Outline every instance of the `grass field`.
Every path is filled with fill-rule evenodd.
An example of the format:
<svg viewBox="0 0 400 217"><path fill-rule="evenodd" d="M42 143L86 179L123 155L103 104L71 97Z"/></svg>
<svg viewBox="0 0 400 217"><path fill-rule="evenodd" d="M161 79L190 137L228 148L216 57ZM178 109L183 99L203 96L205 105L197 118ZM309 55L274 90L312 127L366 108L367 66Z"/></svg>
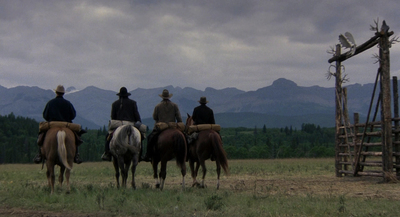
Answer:
<svg viewBox="0 0 400 217"><path fill-rule="evenodd" d="M40 165L28 164L6 164L0 165L0 216L140 216L273 216L398 216L400 212L400 186L396 183L387 183L381 184L382 178L364 177L334 177L334 159L283 159L279 160L229 160L230 174L221 176L220 190L216 190L216 175L214 162L207 161L208 172L206 179L207 189L191 188L191 180L189 168L186 177L186 189L182 192L180 171L172 160L168 165L166 183L163 191L154 188L154 182L150 163L140 163L137 169L136 179L137 189L117 189L112 164L108 162L86 163L74 166L71 176L71 194L65 194L66 187L57 185L55 194L50 195L50 190L47 185L46 170L42 170Z"/></svg>

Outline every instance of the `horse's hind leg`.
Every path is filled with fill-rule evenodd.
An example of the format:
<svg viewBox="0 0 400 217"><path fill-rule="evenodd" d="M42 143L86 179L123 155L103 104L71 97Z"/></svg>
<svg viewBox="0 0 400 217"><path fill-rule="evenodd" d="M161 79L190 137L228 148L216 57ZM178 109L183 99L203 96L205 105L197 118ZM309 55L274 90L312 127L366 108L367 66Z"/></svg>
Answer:
<svg viewBox="0 0 400 217"><path fill-rule="evenodd" d="M133 189L136 189L135 178L135 174L137 165L138 163L136 158L136 161L134 157L131 169L132 176L132 180L131 185Z"/></svg>
<svg viewBox="0 0 400 217"><path fill-rule="evenodd" d="M220 178L221 166L219 160L220 159L216 159L216 163L217 175L217 189L219 189L220 182Z"/></svg>
<svg viewBox="0 0 400 217"><path fill-rule="evenodd" d="M113 157L113 163L115 171L115 175L117 184L117 188L121 187L120 186L119 180L119 176L120 176L118 163L115 157Z"/></svg>
<svg viewBox="0 0 400 217"><path fill-rule="evenodd" d="M123 175L123 184L122 184L125 189L127 186L127 180L129 175L129 171L130 165L131 164L130 161L125 164L123 164L122 177Z"/></svg>
<svg viewBox="0 0 400 217"><path fill-rule="evenodd" d="M65 193L69 194L70 192L70 184L69 180L70 178L70 174L71 170L70 169L66 169L65 175L67 188L67 192Z"/></svg>
<svg viewBox="0 0 400 217"><path fill-rule="evenodd" d="M186 168L186 164L182 164L184 165L181 165L181 169L182 179L182 190L185 190L185 182Z"/></svg>
<svg viewBox="0 0 400 217"><path fill-rule="evenodd" d="M201 165L197 162L192 161L188 162L190 163L191 172L193 180L192 187L197 187L201 184L197 181L198 170L200 166ZM196 167L195 165L196 163Z"/></svg>
<svg viewBox="0 0 400 217"><path fill-rule="evenodd" d="M160 186L160 190L163 190L164 185L165 181L166 175L167 162L162 161L161 164L160 172L159 176L161 181Z"/></svg>
<svg viewBox="0 0 400 217"><path fill-rule="evenodd" d="M194 161L190 160L189 159L189 164L191 171L191 176L193 180L192 185L193 188L197 183L197 179L196 181L197 174L195 172L194 165Z"/></svg>
<svg viewBox="0 0 400 217"><path fill-rule="evenodd" d="M49 186L51 189L51 194L55 193L54 192L54 184L55 180L54 169L54 165L50 165L49 161L47 161L47 171L46 173L48 181Z"/></svg>
<svg viewBox="0 0 400 217"><path fill-rule="evenodd" d="M157 172L158 170L158 162L154 161L153 162L152 166L153 168L153 177L155 181L156 185L155 186L156 188L160 188L160 181L159 181Z"/></svg>
<svg viewBox="0 0 400 217"><path fill-rule="evenodd" d="M206 187L205 184L205 178L207 171L206 165L205 164L205 160L203 160L201 159L198 163L200 162L200 164L202 168L203 173L202 180L200 187L202 188ZM197 169L198 171L198 166Z"/></svg>
<svg viewBox="0 0 400 217"><path fill-rule="evenodd" d="M64 166L60 166L60 172L58 180L60 185L61 187L62 185L64 176L65 168Z"/></svg>

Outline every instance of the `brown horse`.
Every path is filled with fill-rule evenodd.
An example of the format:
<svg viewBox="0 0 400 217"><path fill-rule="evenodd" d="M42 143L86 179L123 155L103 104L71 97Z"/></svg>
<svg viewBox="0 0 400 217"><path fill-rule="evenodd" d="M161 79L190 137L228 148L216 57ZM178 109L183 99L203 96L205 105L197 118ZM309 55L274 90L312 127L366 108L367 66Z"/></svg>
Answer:
<svg viewBox="0 0 400 217"><path fill-rule="evenodd" d="M117 183L117 187L120 188L119 178L120 174L119 170L121 170L122 178L122 187L126 188L128 173L131 163L132 163L131 171L132 173L132 180L131 184L132 188L136 189L135 178L135 173L138 163L141 146L141 135L139 131L134 126L128 125L122 125L117 128L113 133L113 137L110 142L110 152L113 157L113 163L115 170L115 175Z"/></svg>
<svg viewBox="0 0 400 217"><path fill-rule="evenodd" d="M76 149L75 142L75 136L73 132L68 128L64 127L56 127L54 128L50 128L47 132L41 150L42 156L44 156L46 160L46 165L47 169L46 176L47 174L48 183L51 189L51 194L55 193L54 192L55 175L54 168L55 164L60 166L59 182L62 186L64 171L67 185L67 193L71 192L70 191L70 185L69 180L70 176L70 172L72 168Z"/></svg>
<svg viewBox="0 0 400 217"><path fill-rule="evenodd" d="M210 129L211 130L205 130L198 132L198 138L188 145L188 155L189 163L191 170L191 175L193 179L193 186L205 187L204 182L207 170L206 168L205 161L210 158L216 161L217 175L217 189L219 189L219 184L221 168L222 167L226 175L229 173L228 169L228 165L227 156L225 150L223 149L222 142L220 135L215 131ZM203 175L201 184L196 181L198 171L200 166L202 167ZM194 124L192 118L188 113L188 117L186 121L186 128ZM196 168L194 166L196 162Z"/></svg>
<svg viewBox="0 0 400 217"><path fill-rule="evenodd" d="M185 180L184 178L186 174L186 164L187 147L186 140L184 134L180 130L171 128L163 131L159 134L155 151L152 160L153 172L154 172L153 176L156 181L156 187L162 190L164 186L166 175L167 162L175 157L177 166L181 168L182 180L182 189L186 188L185 187ZM159 176L157 175L159 162L161 162L161 166Z"/></svg>

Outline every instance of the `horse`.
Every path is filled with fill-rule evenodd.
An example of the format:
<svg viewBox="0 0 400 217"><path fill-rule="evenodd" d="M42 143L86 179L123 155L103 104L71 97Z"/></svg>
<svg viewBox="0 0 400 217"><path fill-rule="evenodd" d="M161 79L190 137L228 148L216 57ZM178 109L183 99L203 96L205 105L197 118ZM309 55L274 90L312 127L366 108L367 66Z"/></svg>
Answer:
<svg viewBox="0 0 400 217"><path fill-rule="evenodd" d="M59 181L61 187L63 182L64 177L63 176L65 171L65 175L67 186L67 193L70 193L70 185L69 180L70 176L70 172L73 166L74 158L76 150L75 141L75 137L74 133L69 128L63 127L55 127L49 129L46 134L41 151L42 156L46 159L47 174L48 183L51 189L51 194L55 193L54 192L55 175L54 168L55 165L60 165Z"/></svg>
<svg viewBox="0 0 400 217"><path fill-rule="evenodd" d="M115 170L115 175L118 189L120 186L119 178L121 170L122 178L122 187L126 188L128 176L128 171L132 162L131 173L132 171L132 180L131 185L133 189L136 189L135 178L135 174L136 168L138 164L139 156L141 148L141 135L138 129L131 125L121 125L114 131L113 136L110 142L110 152L113 157L113 163Z"/></svg>
<svg viewBox="0 0 400 217"><path fill-rule="evenodd" d="M164 185L165 181L166 175L167 162L175 157L177 166L181 169L182 179L182 189L184 190L185 186L186 164L187 149L187 145L185 136L179 129L173 128L169 128L164 130L159 134L157 142L155 146L155 150L152 158L153 176L156 181L156 188L163 190ZM157 175L158 169L158 165L161 161L161 166L159 176Z"/></svg>
<svg viewBox="0 0 400 217"><path fill-rule="evenodd" d="M193 179L192 187L197 186L202 188L206 187L204 183L207 170L206 168L205 161L210 158L216 161L217 179L217 189L219 189L220 182L220 178L221 166L226 174L229 174L227 155L223 147L221 137L215 130L209 129L198 132L198 138L188 145L188 155L189 163L191 170L191 175ZM202 168L203 174L201 183L198 183L196 179L200 165ZM193 124L193 120L191 116L187 114L188 117L186 121L186 129Z"/></svg>

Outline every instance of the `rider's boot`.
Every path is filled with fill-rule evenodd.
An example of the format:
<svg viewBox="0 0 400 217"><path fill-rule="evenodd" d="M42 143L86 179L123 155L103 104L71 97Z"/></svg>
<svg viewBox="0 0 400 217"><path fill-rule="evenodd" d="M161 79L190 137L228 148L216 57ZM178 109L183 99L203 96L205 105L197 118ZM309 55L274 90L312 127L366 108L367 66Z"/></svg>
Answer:
<svg viewBox="0 0 400 217"><path fill-rule="evenodd" d="M109 133L106 137L105 148L105 152L102 154L101 159L104 161L111 161L112 157L111 159L111 155L109 145L111 138L110 134Z"/></svg>
<svg viewBox="0 0 400 217"><path fill-rule="evenodd" d="M78 164L82 163L83 162L80 158L78 150L78 145L76 148L76 153L74 158L74 162Z"/></svg>
<svg viewBox="0 0 400 217"><path fill-rule="evenodd" d="M35 156L33 162L34 160L34 163L38 164L42 162L43 158L42 160L41 150L39 148L39 153Z"/></svg>

